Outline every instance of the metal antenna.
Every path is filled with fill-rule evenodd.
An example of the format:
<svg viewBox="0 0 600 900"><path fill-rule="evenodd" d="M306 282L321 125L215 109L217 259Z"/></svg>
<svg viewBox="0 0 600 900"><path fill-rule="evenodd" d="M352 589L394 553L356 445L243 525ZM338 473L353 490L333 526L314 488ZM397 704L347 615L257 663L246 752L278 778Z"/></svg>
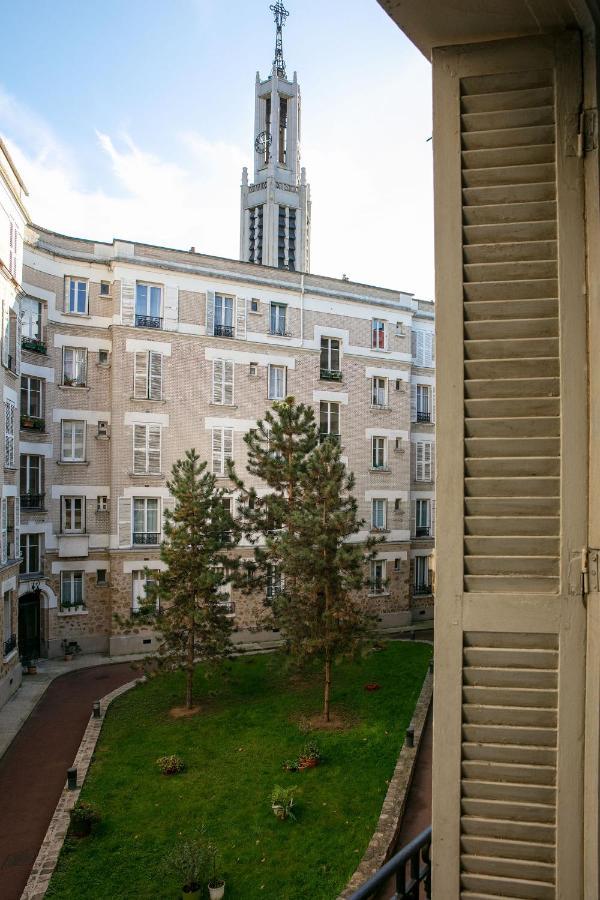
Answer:
<svg viewBox="0 0 600 900"><path fill-rule="evenodd" d="M282 28L289 13L285 8L281 0L276 0L278 1L270 6L270 10L273 12L276 25L276 35L275 56L273 64L278 76L285 78L286 74L286 69L285 62L283 58L282 41Z"/></svg>

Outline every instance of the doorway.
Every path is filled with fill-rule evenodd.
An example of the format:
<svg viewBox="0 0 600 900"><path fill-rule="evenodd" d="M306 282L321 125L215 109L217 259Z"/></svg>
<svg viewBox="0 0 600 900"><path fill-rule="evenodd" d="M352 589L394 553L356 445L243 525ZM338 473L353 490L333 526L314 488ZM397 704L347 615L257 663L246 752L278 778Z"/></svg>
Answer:
<svg viewBox="0 0 600 900"><path fill-rule="evenodd" d="M41 592L37 590L28 592L19 598L19 612L18 645L20 657L27 659L37 659L40 655L40 598Z"/></svg>

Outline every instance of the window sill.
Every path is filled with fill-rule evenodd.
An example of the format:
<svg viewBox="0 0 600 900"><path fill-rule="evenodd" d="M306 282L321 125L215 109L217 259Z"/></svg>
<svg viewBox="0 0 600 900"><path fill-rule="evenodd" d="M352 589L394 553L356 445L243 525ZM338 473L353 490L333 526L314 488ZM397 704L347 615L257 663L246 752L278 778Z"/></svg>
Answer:
<svg viewBox="0 0 600 900"><path fill-rule="evenodd" d="M5 471L13 472L17 471L17 467L14 465L6 465L5 463L4 468Z"/></svg>
<svg viewBox="0 0 600 900"><path fill-rule="evenodd" d="M390 529L386 528L373 528L373 526L370 530L371 535L372 534L388 534L390 533Z"/></svg>
<svg viewBox="0 0 600 900"><path fill-rule="evenodd" d="M382 591L380 592L369 592L368 596L370 597L377 598L388 597L390 596L390 592L386 591Z"/></svg>
<svg viewBox="0 0 600 900"><path fill-rule="evenodd" d="M56 464L60 466L69 466L73 465L78 466L89 466L91 462L84 460L57 460Z"/></svg>
<svg viewBox="0 0 600 900"><path fill-rule="evenodd" d="M389 411L393 408L388 404L383 405L375 404L371 404L371 409L374 410Z"/></svg>
<svg viewBox="0 0 600 900"><path fill-rule="evenodd" d="M76 616L87 615L89 610L85 609L80 609L64 610L60 609L56 612L58 617Z"/></svg>
<svg viewBox="0 0 600 900"><path fill-rule="evenodd" d="M96 362L95 366L104 369L110 369L111 367L111 363L102 363Z"/></svg>
<svg viewBox="0 0 600 900"><path fill-rule="evenodd" d="M280 397L273 397L269 396L267 399L271 402L282 402L286 399L285 398L284 396Z"/></svg>
<svg viewBox="0 0 600 900"><path fill-rule="evenodd" d="M377 473L388 474L391 472L391 468L388 466L385 466L381 467L373 467L369 468L369 472L373 473Z"/></svg>
<svg viewBox="0 0 600 900"><path fill-rule="evenodd" d="M156 399L148 397L136 397L132 395L128 398L132 401L139 403L148 403L155 404L157 403L166 404L167 400L164 398Z"/></svg>
<svg viewBox="0 0 600 900"><path fill-rule="evenodd" d="M94 436L95 440L102 441L109 441L111 436L107 435L98 435L98 434Z"/></svg>
<svg viewBox="0 0 600 900"><path fill-rule="evenodd" d="M42 571L37 571L39 572L21 573L19 575L19 579L21 582L26 581L35 581L45 577Z"/></svg>
<svg viewBox="0 0 600 900"><path fill-rule="evenodd" d="M3 367L5 372L12 375L15 379L19 378L19 377L14 369L7 367Z"/></svg>
<svg viewBox="0 0 600 900"><path fill-rule="evenodd" d="M85 318L90 319L93 317L88 313L90 312L82 313L72 311L64 310L63 309L62 314L66 316L71 316L75 318L80 319ZM60 310L56 310L60 312Z"/></svg>
<svg viewBox="0 0 600 900"><path fill-rule="evenodd" d="M141 473L139 472L129 471L128 474L130 477L139 478L165 478L165 473L159 472L158 473L154 472L153 473L147 472Z"/></svg>
<svg viewBox="0 0 600 900"><path fill-rule="evenodd" d="M389 354L391 352L389 348L380 348L370 347L371 351L375 353L385 354Z"/></svg>
<svg viewBox="0 0 600 900"><path fill-rule="evenodd" d="M231 404L219 403L211 401L207 404L211 407L222 408L237 409L239 408L237 404Z"/></svg>
<svg viewBox="0 0 600 900"><path fill-rule="evenodd" d="M71 385L62 383L55 386L62 390L69 390L86 391L88 392L92 389L86 385Z"/></svg>

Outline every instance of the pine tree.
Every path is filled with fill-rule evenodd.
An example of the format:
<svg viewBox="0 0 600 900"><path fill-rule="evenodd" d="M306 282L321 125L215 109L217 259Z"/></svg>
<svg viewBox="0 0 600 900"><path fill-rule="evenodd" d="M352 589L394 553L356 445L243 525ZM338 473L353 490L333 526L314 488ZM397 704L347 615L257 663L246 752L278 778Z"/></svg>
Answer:
<svg viewBox="0 0 600 900"><path fill-rule="evenodd" d="M348 473L340 457L341 450L337 442L327 439L309 455L301 469L297 487L297 499L291 514L290 528L284 532L280 543L281 563L285 579L292 578L294 591L284 589L274 600L274 614L292 656L301 663L315 658L323 661L324 675L323 717L327 722L330 718L330 701L333 663L340 657L357 653L370 637L373 620L357 599L357 593L366 583L366 573L380 539L368 538L365 542L349 541L365 525L358 517L357 502L352 495L354 476Z"/></svg>
<svg viewBox="0 0 600 900"><path fill-rule="evenodd" d="M176 502L173 512L167 511L160 556L167 569L153 574L154 583L148 588L146 600L141 610L141 620L155 624L160 634L158 657L159 670L184 670L186 679L186 708L192 709L194 672L199 662L216 663L228 657L232 647L230 638L232 626L223 603L228 598L223 589L237 566L230 552L239 541L239 529L224 502L228 492L217 486L216 479L193 448L174 464L171 478L167 485Z"/></svg>

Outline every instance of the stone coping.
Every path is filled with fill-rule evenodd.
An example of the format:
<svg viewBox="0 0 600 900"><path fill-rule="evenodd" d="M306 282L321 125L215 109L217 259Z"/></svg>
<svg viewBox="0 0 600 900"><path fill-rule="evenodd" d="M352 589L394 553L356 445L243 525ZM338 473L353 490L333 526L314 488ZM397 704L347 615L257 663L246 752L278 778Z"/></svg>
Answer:
<svg viewBox="0 0 600 900"><path fill-rule="evenodd" d="M414 747L409 747L404 743L386 794L376 829L358 867L337 900L345 900L381 868L393 854L399 834L409 788L411 784L419 748L433 693L433 674L430 670L425 678L411 722L414 729Z"/></svg>
<svg viewBox="0 0 600 900"><path fill-rule="evenodd" d="M65 785L35 861L27 883L20 900L41 900L45 895L58 860L70 823L70 812L78 799L90 766L95 749L104 721L107 710L112 701L144 680L140 678L122 685L100 699L100 718L90 718L73 764L77 769L77 789L69 790Z"/></svg>

